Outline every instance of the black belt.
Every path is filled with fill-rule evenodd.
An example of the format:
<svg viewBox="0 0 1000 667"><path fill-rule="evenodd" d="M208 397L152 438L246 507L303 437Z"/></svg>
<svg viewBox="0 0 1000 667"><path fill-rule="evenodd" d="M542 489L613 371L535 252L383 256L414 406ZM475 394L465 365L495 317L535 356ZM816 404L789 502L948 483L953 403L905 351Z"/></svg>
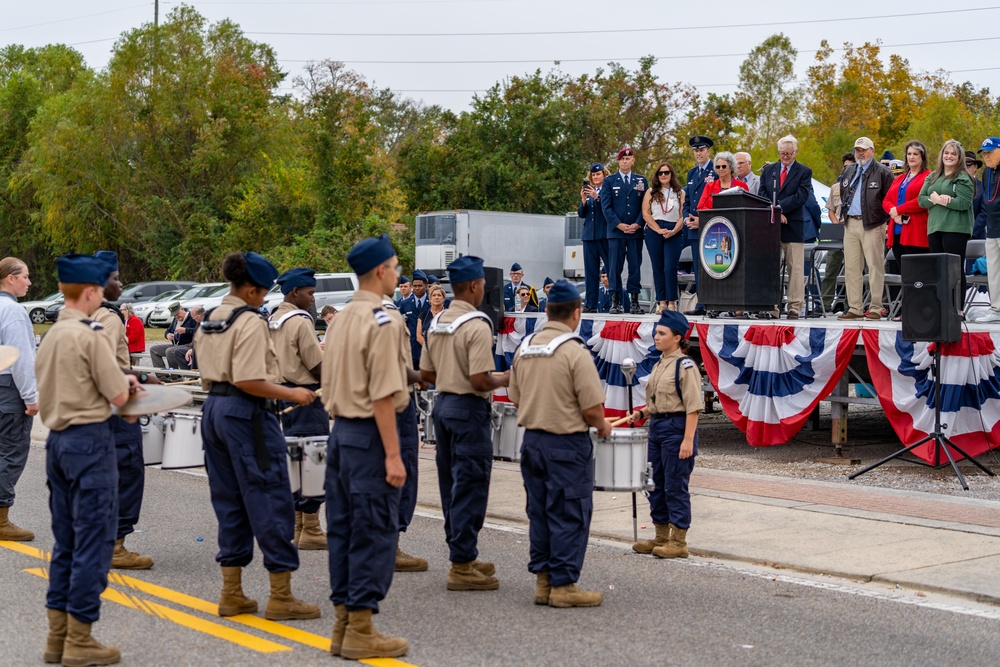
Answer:
<svg viewBox="0 0 1000 667"><path fill-rule="evenodd" d="M656 421L662 419L675 417L686 416L687 413L683 412L669 412L665 413L650 413L649 417L649 421Z"/></svg>
<svg viewBox="0 0 1000 667"><path fill-rule="evenodd" d="M256 462L261 471L266 472L270 470L270 463L264 438L264 430L263 415L268 411L275 411L270 408L275 405L276 401L250 395L229 382L214 382L208 394L218 396L230 396L242 398L251 402L255 406L252 414L253 434L252 440Z"/></svg>

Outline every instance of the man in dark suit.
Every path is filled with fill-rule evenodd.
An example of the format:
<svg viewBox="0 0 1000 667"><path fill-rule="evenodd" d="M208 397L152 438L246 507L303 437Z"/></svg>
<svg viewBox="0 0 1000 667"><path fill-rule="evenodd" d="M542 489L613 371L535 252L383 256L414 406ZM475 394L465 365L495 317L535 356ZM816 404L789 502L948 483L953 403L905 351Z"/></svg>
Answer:
<svg viewBox="0 0 1000 667"><path fill-rule="evenodd" d="M524 271L520 264L515 262L511 267L509 275L511 282L504 286L504 307L505 311L515 311L515 299L517 291L523 284L528 287L530 293L534 293L534 289L531 285L524 283Z"/></svg>
<svg viewBox="0 0 1000 667"><path fill-rule="evenodd" d="M150 346L150 355L153 366L159 368L165 368L167 351L172 348L179 345L190 346L196 328L198 324L184 307L179 307L165 332L165 337L170 343Z"/></svg>
<svg viewBox="0 0 1000 667"><path fill-rule="evenodd" d="M701 135L689 138L689 143L694 153L696 164L692 169L688 171L686 184L684 188L685 197L682 213L686 225L685 236L687 244L691 249L692 257L700 257L700 251L698 247L699 236L697 207L702 195L705 184L717 178L710 149L714 146L714 142L709 138ZM705 307L699 304L696 308L685 313L687 315L705 315ZM695 281L695 291L697 291L699 271L697 262L693 267Z"/></svg>
<svg viewBox="0 0 1000 667"><path fill-rule="evenodd" d="M804 255L803 242L806 237L805 226L805 208L812 190L812 170L796 161L797 140L789 134L778 141L779 161L765 167L761 174L759 196L778 203L775 215L780 215L781 227L781 248L789 278L787 292L787 319L792 320L799 318L804 298ZM776 304L775 316L781 314Z"/></svg>
<svg viewBox="0 0 1000 667"><path fill-rule="evenodd" d="M405 319L411 340L411 351L415 368L419 366L421 347L416 338L416 329L417 321L431 308L427 296L427 276L423 271L415 270L412 275L411 285L412 291L409 296L401 300L397 308Z"/></svg>
<svg viewBox="0 0 1000 667"><path fill-rule="evenodd" d="M609 253L609 278L613 301L610 314L621 314L623 310L620 297L622 268L627 258L628 274L626 290L631 299L630 314L642 314L638 299L641 287L640 274L642 258L644 221L641 214L642 201L649 184L643 176L631 173L635 158L631 148L625 147L617 155L619 171L606 178L600 192L600 201L607 222Z"/></svg>

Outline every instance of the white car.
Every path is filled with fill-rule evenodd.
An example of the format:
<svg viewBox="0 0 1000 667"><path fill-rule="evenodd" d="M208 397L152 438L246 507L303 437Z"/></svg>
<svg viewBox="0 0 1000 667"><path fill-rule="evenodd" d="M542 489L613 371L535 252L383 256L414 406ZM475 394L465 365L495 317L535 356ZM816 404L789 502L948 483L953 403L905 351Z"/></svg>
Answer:
<svg viewBox="0 0 1000 667"><path fill-rule="evenodd" d="M202 283L192 287L171 299L161 303L149 314L147 321L149 326L162 327L168 327L171 320L178 307L182 305L188 309L193 305L198 305L199 300L212 296L224 289L228 289L228 283Z"/></svg>
<svg viewBox="0 0 1000 667"><path fill-rule="evenodd" d="M137 317L142 321L145 326L149 325L148 319L150 314L158 307L172 300L183 292L180 290L172 290L158 295L147 301L134 303L133 308Z"/></svg>
<svg viewBox="0 0 1000 667"><path fill-rule="evenodd" d="M64 298L61 292L56 292L40 300L21 302L33 324L41 324L45 323L45 312L47 308L55 303L62 303Z"/></svg>

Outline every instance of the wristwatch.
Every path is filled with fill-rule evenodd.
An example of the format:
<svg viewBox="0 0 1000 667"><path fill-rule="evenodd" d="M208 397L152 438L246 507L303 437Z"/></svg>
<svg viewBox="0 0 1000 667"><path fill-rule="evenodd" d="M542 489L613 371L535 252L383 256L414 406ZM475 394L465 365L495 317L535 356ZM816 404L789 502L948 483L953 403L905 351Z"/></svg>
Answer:
<svg viewBox="0 0 1000 667"><path fill-rule="evenodd" d="M138 376L138 377L140 384L144 384L148 382L149 376L146 372L140 372Z"/></svg>

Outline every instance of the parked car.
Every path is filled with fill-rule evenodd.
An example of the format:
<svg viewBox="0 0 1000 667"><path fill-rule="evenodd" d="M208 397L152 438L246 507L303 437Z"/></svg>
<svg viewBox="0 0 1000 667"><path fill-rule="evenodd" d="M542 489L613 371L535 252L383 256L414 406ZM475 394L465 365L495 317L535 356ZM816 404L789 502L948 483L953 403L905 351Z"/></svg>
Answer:
<svg viewBox="0 0 1000 667"><path fill-rule="evenodd" d="M42 299L38 300L21 302L21 304L25 309L30 319L33 324L41 324L45 322L45 312L47 308L55 303L63 303L63 297L62 292L57 292L49 295Z"/></svg>
<svg viewBox="0 0 1000 667"><path fill-rule="evenodd" d="M325 305L330 305L340 309L349 301L358 287L357 276L352 273L317 273L315 277L317 282L315 297L315 309L314 318ZM276 284L265 297L264 307L271 313L282 302L284 298L279 285Z"/></svg>
<svg viewBox="0 0 1000 667"><path fill-rule="evenodd" d="M45 322L55 322L58 317L58 315L64 306L64 299L61 298L53 302L46 307L44 313Z"/></svg>
<svg viewBox="0 0 1000 667"><path fill-rule="evenodd" d="M159 306L175 298L182 293L182 290L171 290L160 294L149 300L133 304L136 316L139 317L145 326L149 325L148 319L150 314Z"/></svg>
<svg viewBox="0 0 1000 667"><path fill-rule="evenodd" d="M195 285L194 281L153 281L147 282L135 283L125 286L119 299L109 303L118 306L124 303L137 303L149 301L161 294L167 292L184 290Z"/></svg>
<svg viewBox="0 0 1000 667"><path fill-rule="evenodd" d="M224 289L228 289L228 283L202 283L193 286L171 299L160 303L147 317L148 326L163 327L169 326L170 321L179 306L184 305L186 309L192 305L196 305L197 300L210 296Z"/></svg>

